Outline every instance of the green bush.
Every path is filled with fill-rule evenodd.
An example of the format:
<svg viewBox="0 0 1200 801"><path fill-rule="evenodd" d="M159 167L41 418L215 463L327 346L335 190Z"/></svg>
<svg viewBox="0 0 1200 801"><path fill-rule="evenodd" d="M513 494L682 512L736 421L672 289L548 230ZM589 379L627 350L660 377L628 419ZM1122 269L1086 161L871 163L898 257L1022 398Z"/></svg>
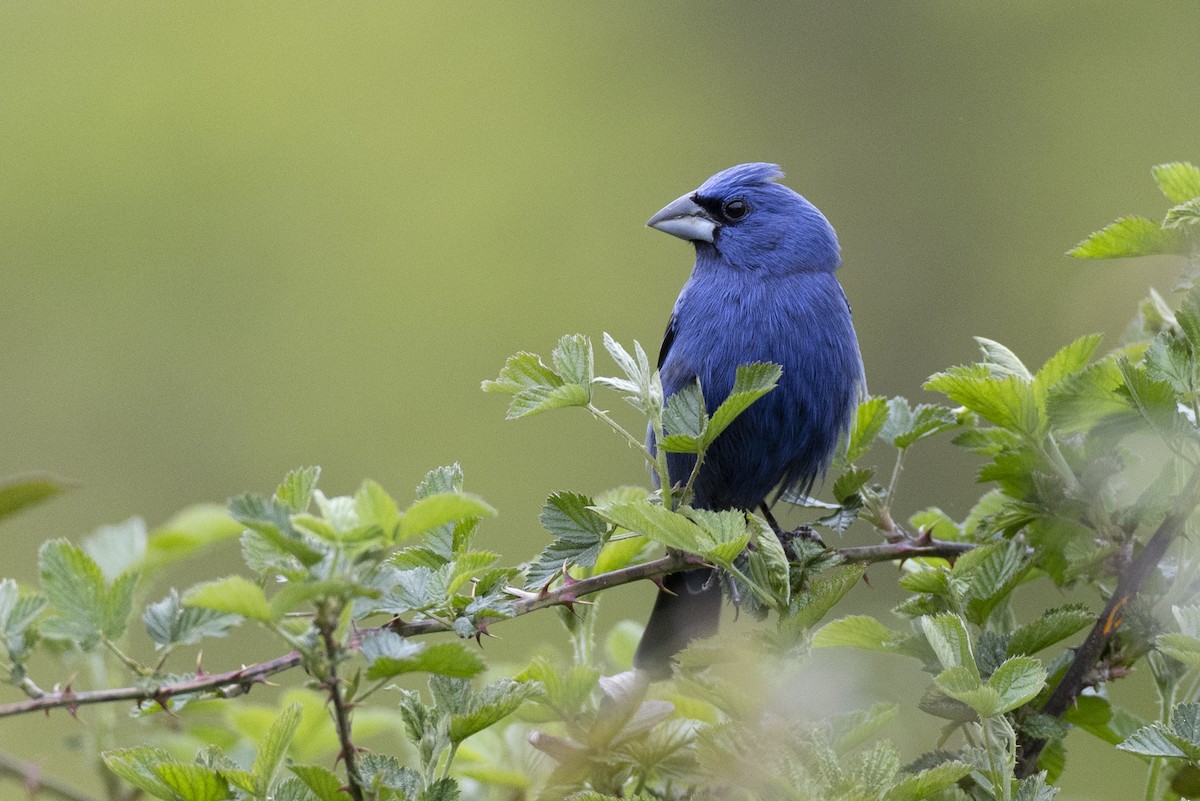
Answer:
<svg viewBox="0 0 1200 801"><path fill-rule="evenodd" d="M468 492L458 466L434 469L404 504L369 479L351 497L328 497L317 488L319 469L294 470L271 496L245 494L223 510L196 506L153 532L137 521L103 528L80 544L50 540L39 551L40 587L0 581L0 639L8 683L25 697L0 706L3 717L97 704L133 704L133 723L100 717L96 751L110 801L146 796L171 801L393 799L828 799L1041 801L1052 797L1069 762L1061 742L1073 726L1146 763L1146 799L1200 797L1200 546L1195 534L1200 496L1200 285L1200 170L1183 163L1157 166L1153 175L1172 206L1161 223L1134 217L1116 221L1069 252L1084 259L1175 254L1188 261L1175 306L1155 293L1141 304L1124 343L1099 356L1100 337L1083 335L1034 371L1002 344L980 338L981 361L936 373L924 386L949 401L948 406L872 397L861 405L831 481L831 500L789 497L830 540L854 524L878 531L878 545L827 548L809 531L777 532L758 514L689 507L694 474L664 480L665 491L622 487L591 497L565 490L548 497L540 518L551 542L524 564L510 566L477 545L476 534L494 508ZM591 340L572 334L561 339L548 359L517 353L483 389L509 396L509 419L577 406L604 424L664 477L667 450L703 454L731 420L776 385L777 365L745 365L728 400L707 415L698 386L667 399L644 351L603 338L617 375L597 376ZM637 626L622 623L597 643L595 600L603 590L697 565L716 565L739 608L769 622L742 626L684 651L672 681L652 685L629 667ZM810 649L849 647L902 656L933 677L916 706L944 723L941 737L908 765L881 733L899 709L884 703L830 720L798 720L785 700ZM930 507L902 523L893 514L903 464L921 441L945 435L978 458L985 491L963 521ZM471 646L502 620L554 607L571 646L501 676ZM200 642L253 625L279 644L277 658L221 671L171 672ZM836 615L837 605L879 561L897 562L907 597L888 619ZM246 570L147 598L162 567L184 561L201 571L205 550L239 543ZM68 489L52 476L24 476L0 485L0 517ZM1158 692L1159 709L1122 709L1106 688L1138 665L1148 666ZM657 455L603 409L604 394L629 402L656 432ZM254 686L281 675L293 682L276 708L253 707L244 697ZM1078 602L1025 614L1036 587L1049 583L1071 591ZM396 754L365 749L360 743L380 731L402 732L408 745ZM88 797L49 779L39 789L61 798ZM32 667L41 652L62 668L48 680ZM7 758L0 769L20 777L23 767Z"/></svg>

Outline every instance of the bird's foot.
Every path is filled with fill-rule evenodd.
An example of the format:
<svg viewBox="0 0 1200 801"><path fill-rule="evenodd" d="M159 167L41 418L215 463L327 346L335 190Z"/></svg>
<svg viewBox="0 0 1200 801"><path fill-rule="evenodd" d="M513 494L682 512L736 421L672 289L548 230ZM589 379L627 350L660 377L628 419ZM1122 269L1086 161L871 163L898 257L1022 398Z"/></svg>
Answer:
<svg viewBox="0 0 1200 801"><path fill-rule="evenodd" d="M823 549L827 549L827 545L812 526L802 525L790 531L778 532L781 543L787 556L790 561L797 561L796 551L793 543L797 540L813 543Z"/></svg>

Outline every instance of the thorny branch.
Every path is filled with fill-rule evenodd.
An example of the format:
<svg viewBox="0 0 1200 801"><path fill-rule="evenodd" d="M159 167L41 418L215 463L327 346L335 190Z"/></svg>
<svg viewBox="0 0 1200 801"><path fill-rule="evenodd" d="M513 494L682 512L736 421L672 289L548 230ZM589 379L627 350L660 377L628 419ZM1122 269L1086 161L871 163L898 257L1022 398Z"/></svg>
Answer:
<svg viewBox="0 0 1200 801"><path fill-rule="evenodd" d="M343 650L333 634L337 623L336 616L330 621L326 610L322 610L322 614L318 614L318 628L325 647L328 673L324 683L333 707L333 714L341 751L341 757L345 764L347 780L346 790L354 801L363 801L364 795L358 768L357 752L353 742L349 707L346 700L337 669L337 662L342 658Z"/></svg>
<svg viewBox="0 0 1200 801"><path fill-rule="evenodd" d="M24 701L0 705L0 718L65 707L73 714L81 706L112 702L164 703L170 698L182 695L208 693L224 698L231 698L247 693L254 685L264 683L267 677L302 665L302 655L293 651L274 659L219 674L202 674L188 680L101 690L76 692L69 688L44 692ZM581 579L568 578L561 586L535 593L514 589L509 591L519 598L513 605L512 618L552 606L572 606L585 596L611 588L647 579L653 580L690 567L706 564L701 557L681 552L673 552L658 559ZM879 545L830 549L830 554L840 557L845 563L866 564L920 557L953 558L971 549L972 543L942 541L923 536ZM425 619L413 621L395 621L387 627L402 636L420 636L451 630L451 625L441 620ZM477 623L478 632L485 635L488 625L499 620L484 620Z"/></svg>
<svg viewBox="0 0 1200 801"><path fill-rule="evenodd" d="M1137 557L1120 573L1117 586L1083 643L1076 649L1072 662L1042 708L1040 713L1056 718L1060 717L1070 708L1089 681L1088 677L1104 654L1112 637L1124 622L1122 613L1126 605L1136 598L1172 543L1183 533L1186 520L1200 502L1200 471L1196 472L1173 509L1163 520ZM1037 761L1048 741L1036 739L1022 743L1015 775L1020 779L1037 773Z"/></svg>

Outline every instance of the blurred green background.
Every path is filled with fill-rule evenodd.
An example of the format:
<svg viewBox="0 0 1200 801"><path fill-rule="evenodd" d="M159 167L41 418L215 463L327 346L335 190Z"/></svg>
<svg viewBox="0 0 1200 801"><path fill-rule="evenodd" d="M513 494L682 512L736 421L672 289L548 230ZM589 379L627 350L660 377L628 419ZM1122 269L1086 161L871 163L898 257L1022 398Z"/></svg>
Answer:
<svg viewBox="0 0 1200 801"><path fill-rule="evenodd" d="M713 173L738 161L775 160L836 227L872 392L919 398L923 379L975 354L971 335L988 335L1037 364L1066 341L1099 330L1111 346L1149 285L1168 289L1176 271L1168 261L1102 264L1065 259L1063 251L1091 231L1125 212L1158 216L1165 209L1148 168L1163 161L1200 158L1200 47L1196 3L178 4L11 2L0 11L0 475L42 468L79 483L70 495L4 525L4 574L32 580L37 546L47 536L79 537L98 525L143 514L152 526L191 502L271 489L291 466L322 464L326 492L350 493L365 476L402 497L433 466L460 460L474 489L502 512L485 527L484 545L513 560L528 558L546 541L535 520L546 494L564 488L589 492L646 479L633 454L582 414L562 413L506 425L502 399L479 393L512 351L548 352L557 336L604 331L654 348L691 262L690 247L642 227L657 209ZM931 503L962 516L976 493L972 463L943 444L916 455L902 485L902 507L911 512ZM51 770L78 775L62 748L81 729L64 715L0 722L0 739ZM1141 790L1141 763L1127 757L1074 765L1071 798L1122 797ZM883 684L908 705L924 680L893 686L912 666L822 657L847 692ZM494 653L518 658L531 637L556 636L551 622L507 623ZM625 589L607 606L606 619L642 618L653 588ZM884 566L855 602L878 611L899 598ZM170 578L181 586L232 570L235 548L211 555L211 572ZM1068 742L1083 759L1094 753L1082 738Z"/></svg>

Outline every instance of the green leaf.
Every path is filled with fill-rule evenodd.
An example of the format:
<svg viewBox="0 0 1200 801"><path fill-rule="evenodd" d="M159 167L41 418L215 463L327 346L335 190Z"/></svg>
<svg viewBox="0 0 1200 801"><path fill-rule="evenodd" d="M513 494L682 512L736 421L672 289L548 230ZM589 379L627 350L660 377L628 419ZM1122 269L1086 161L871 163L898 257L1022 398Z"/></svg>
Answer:
<svg viewBox="0 0 1200 801"><path fill-rule="evenodd" d="M838 476L833 485L832 492L835 498L839 503L844 505L858 494L861 489L874 477L874 470L863 468L852 468Z"/></svg>
<svg viewBox="0 0 1200 801"><path fill-rule="evenodd" d="M921 617L920 624L930 645L943 667L947 669L963 667L976 677L979 675L965 621L956 615L948 613L940 615Z"/></svg>
<svg viewBox="0 0 1200 801"><path fill-rule="evenodd" d="M778 537L768 523L757 515L747 514L742 521L745 528L745 520L749 520L749 529L752 533L752 541L756 547L748 553L748 562L752 577L757 583L769 587L780 609L786 609L790 600L790 571L787 557Z"/></svg>
<svg viewBox="0 0 1200 801"><path fill-rule="evenodd" d="M435 494L455 492L462 492L464 485L464 476L461 466L457 463L442 466L429 471L416 488L415 495L417 499L423 499Z"/></svg>
<svg viewBox="0 0 1200 801"><path fill-rule="evenodd" d="M863 456L868 451L888 419L888 400L882 397L870 397L858 405L850 434L844 459L846 463L852 463Z"/></svg>
<svg viewBox="0 0 1200 801"><path fill-rule="evenodd" d="M955 562L954 575L969 578L970 592L967 609L968 620L982 626L997 605L1003 602L1020 582L1031 566L1031 561L1026 555L1024 544L1016 540L1003 544L998 544L992 547L982 546Z"/></svg>
<svg viewBox="0 0 1200 801"><path fill-rule="evenodd" d="M1043 771L1035 775L1026 777L1020 781L1014 801L1052 801L1057 795L1059 788L1048 784L1047 771ZM1043 759L1039 764L1045 764Z"/></svg>
<svg viewBox="0 0 1200 801"><path fill-rule="evenodd" d="M1032 655L1058 642L1093 624L1095 620L1094 614L1082 605L1068 605L1047 610L1038 618L1018 628L1013 634L1007 646L1008 656L1025 655Z"/></svg>
<svg viewBox="0 0 1200 801"><path fill-rule="evenodd" d="M345 578L331 578L289 582L269 600L269 604L273 620L280 620L287 614L294 611L308 601L325 598L348 599L359 597L377 597L382 594L378 590Z"/></svg>
<svg viewBox="0 0 1200 801"><path fill-rule="evenodd" d="M977 672L963 666L947 668L935 678L936 685L945 695L966 704L982 718L992 717L997 714L1001 704L998 690L982 681Z"/></svg>
<svg viewBox="0 0 1200 801"><path fill-rule="evenodd" d="M422 534L448 523L453 523L474 518L490 517L496 515L496 510L476 495L459 492L447 492L430 495L419 499L406 510L400 522L400 538L405 539Z"/></svg>
<svg viewBox="0 0 1200 801"><path fill-rule="evenodd" d="M324 551L315 547L299 532L291 524L291 509L281 501L254 495L244 495L230 500L229 511L231 516L260 535L276 548L293 556L306 566L313 566L324 558Z"/></svg>
<svg viewBox="0 0 1200 801"><path fill-rule="evenodd" d="M498 554L480 551L467 551L457 555L455 559L451 564L449 580L446 591L448 595L454 595L478 574L492 566L499 558Z"/></svg>
<svg viewBox="0 0 1200 801"><path fill-rule="evenodd" d="M132 596L137 577L135 573L122 574L110 587L106 585L100 567L85 553L65 540L52 540L43 544L38 553L42 584L47 598L57 614L43 624L43 633L58 638L77 640L81 648L88 650L96 644L101 636L114 639L122 635L131 610Z"/></svg>
<svg viewBox="0 0 1200 801"><path fill-rule="evenodd" d="M493 725L517 710L526 700L541 692L540 685L534 682L518 682L507 678L488 685L478 692L470 692L467 702L450 715L449 736L451 742L456 744ZM435 676L431 680L431 688L441 681L457 681L452 679L441 679ZM439 697L438 706L442 708L442 701Z"/></svg>
<svg viewBox="0 0 1200 801"><path fill-rule="evenodd" d="M1174 706L1171 712L1171 722L1170 727L1174 735L1179 738L1194 749L1200 749L1200 703L1182 703Z"/></svg>
<svg viewBox="0 0 1200 801"><path fill-rule="evenodd" d="M293 765L288 768L297 776L319 801L347 801L350 797L347 791L342 789L343 783L335 774L323 767L315 765Z"/></svg>
<svg viewBox="0 0 1200 801"><path fill-rule="evenodd" d="M387 630L382 630L368 636L362 643L361 651L368 664L367 679L374 680L388 678L410 672L426 672L459 678L468 678L481 672L486 666L479 656L465 649L458 642L445 642L433 644L418 643Z"/></svg>
<svg viewBox="0 0 1200 801"><path fill-rule="evenodd" d="M170 762L159 764L154 770L163 784L176 794L175 796L183 801L224 801L233 797L228 784L215 770L200 765Z"/></svg>
<svg viewBox="0 0 1200 801"><path fill-rule="evenodd" d="M1016 656L1006 660L996 669L988 679L988 685L997 691L999 699L999 706L995 714L1000 714L1013 710L1036 697L1043 687L1048 673L1039 661L1027 656Z"/></svg>
<svg viewBox="0 0 1200 801"><path fill-rule="evenodd" d="M1044 409L1048 390L1067 377L1081 371L1087 367L1102 339L1101 334L1091 334L1080 337L1058 351L1046 362L1033 378L1033 385L1040 406Z"/></svg>
<svg viewBox="0 0 1200 801"><path fill-rule="evenodd" d="M259 789L259 793L265 795L267 790L271 787L285 759L290 744L301 722L302 708L299 703L293 703L282 710L275 719L263 741L259 743L257 754L251 769Z"/></svg>
<svg viewBox="0 0 1200 801"><path fill-rule="evenodd" d="M664 429L667 433L660 445L666 451L698 453L705 448L705 436L709 423L702 392L697 382L692 382L675 393L667 400L662 419Z"/></svg>
<svg viewBox="0 0 1200 801"><path fill-rule="evenodd" d="M715 564L728 568L745 548L751 537L747 515L739 510L716 511L686 507L680 507L680 513L696 523L701 533L701 549L697 552Z"/></svg>
<svg viewBox="0 0 1200 801"><path fill-rule="evenodd" d="M68 490L73 486L68 482L51 474L31 473L7 478L0 480L0 519L10 516L22 510L39 504Z"/></svg>
<svg viewBox="0 0 1200 801"><path fill-rule="evenodd" d="M968 367L958 366L934 375L925 384L925 389L941 392L955 402L975 412L997 426L1030 437L1038 437L1041 423L1035 395L1029 383L1014 375L995 377L987 365L973 365Z"/></svg>
<svg viewBox="0 0 1200 801"><path fill-rule="evenodd" d="M626 401L653 420L660 418L664 401L661 379L657 372L651 370L648 357L639 342L633 342L636 356L632 356L606 332L603 341L607 351L627 378L596 377L595 381L620 393Z"/></svg>
<svg viewBox="0 0 1200 801"><path fill-rule="evenodd" d="M920 801L948 789L973 770L971 765L957 761L949 761L914 774L902 776L883 796L883 801Z"/></svg>
<svg viewBox="0 0 1200 801"><path fill-rule="evenodd" d="M1136 731L1125 740L1117 745L1118 749L1145 756L1175 758L1200 759L1200 745L1193 746L1159 722L1155 722Z"/></svg>
<svg viewBox="0 0 1200 801"><path fill-rule="evenodd" d="M1188 395L1196 391L1196 375L1195 364L1192 358L1192 349L1185 340L1168 332L1164 332L1153 339L1143 355L1143 361L1148 375L1152 380L1168 382L1174 392L1183 395Z"/></svg>
<svg viewBox="0 0 1200 801"><path fill-rule="evenodd" d="M1086 695L1078 697L1073 706L1064 713L1063 721L1079 728L1110 744L1115 745L1126 739L1134 732L1143 726L1144 722L1113 706L1108 699L1093 695Z"/></svg>
<svg viewBox="0 0 1200 801"><path fill-rule="evenodd" d="M133 570L141 565L147 549L147 532L144 520L138 517L134 517L115 525L101 526L81 543L83 549L99 566L106 581L113 581L125 572Z"/></svg>
<svg viewBox="0 0 1200 801"><path fill-rule="evenodd" d="M757 362L739 366L736 371L735 382L730 394L717 408L712 414L704 439L706 445L712 443L732 422L756 400L775 388L783 370L777 363Z"/></svg>
<svg viewBox="0 0 1200 801"><path fill-rule="evenodd" d="M508 358L497 379L482 382L482 391L514 395L530 389L551 389L562 386L564 382L561 376L544 364L536 353L520 352Z"/></svg>
<svg viewBox="0 0 1200 801"><path fill-rule="evenodd" d="M506 416L509 420L532 415L555 409L582 406L586 406L590 401L590 392L587 388L574 384L565 384L554 388L537 387L525 390L515 395L510 403Z"/></svg>
<svg viewBox="0 0 1200 801"><path fill-rule="evenodd" d="M868 709L859 709L837 717L831 722L832 744L834 751L840 754L845 754L874 738L880 731L896 718L900 711L899 705L885 703L875 703Z"/></svg>
<svg viewBox="0 0 1200 801"><path fill-rule="evenodd" d="M1200 196L1200 169L1188 162L1176 162L1156 165L1152 168L1152 174L1161 191L1170 202L1178 204Z"/></svg>
<svg viewBox="0 0 1200 801"><path fill-rule="evenodd" d="M891 443L900 450L904 450L919 441L956 426L957 420L953 410L942 406L926 404L920 404L910 411L905 400L901 398L895 398L889 405L888 425L884 427L885 431L892 426L893 420L903 420L905 429L891 438ZM896 401L901 402L893 406Z"/></svg>
<svg viewBox="0 0 1200 801"><path fill-rule="evenodd" d="M267 623L275 622L276 617L261 588L241 576L231 576L220 579L201 583L190 588L183 596L183 603L187 606L201 607L220 612L232 614Z"/></svg>
<svg viewBox="0 0 1200 801"><path fill-rule="evenodd" d="M222 541L239 537L246 529L229 515L226 507L215 504L196 504L181 511L164 524L150 533L145 560L145 570L149 571L186 558L208 546Z"/></svg>
<svg viewBox="0 0 1200 801"><path fill-rule="evenodd" d="M588 496L578 493L563 492L551 495L543 507L540 519L544 528L557 538L541 552L529 568L526 578L526 586L531 589L540 588L566 564L589 566L594 565L610 527L606 521L590 508L593 502Z"/></svg>
<svg viewBox="0 0 1200 801"><path fill-rule="evenodd" d="M837 569L823 572L809 581L803 592L792 601L792 612L787 619L788 626L798 629L807 629L815 625L843 598L861 581L867 569L862 565L850 565ZM891 635L895 633L885 629Z"/></svg>
<svg viewBox="0 0 1200 801"><path fill-rule="evenodd" d="M613 524L644 535L665 546L694 553L700 553L708 543L703 531L688 518L645 500L618 500L612 502L597 504L589 508L602 518Z"/></svg>
<svg viewBox="0 0 1200 801"><path fill-rule="evenodd" d="M1182 253L1183 241L1177 231L1163 229L1157 222L1141 217L1133 216L1118 219L1104 228L1093 233L1066 253L1069 257L1098 259L1119 258Z"/></svg>
<svg viewBox="0 0 1200 801"><path fill-rule="evenodd" d="M1033 377L1026 366L1009 348L998 342L982 337L974 337L982 352L983 357L982 361L990 366L992 375L997 377L1010 376L1015 376L1026 382L1031 381Z"/></svg>
<svg viewBox="0 0 1200 801"><path fill-rule="evenodd" d="M154 797L174 801L178 798L173 788L164 782L157 771L160 766L177 763L170 753L161 748L142 745L137 747L110 750L102 753L101 758L110 771L120 778Z"/></svg>
<svg viewBox="0 0 1200 801"><path fill-rule="evenodd" d="M1200 353L1200 285L1195 285L1184 296L1175 314L1177 323L1193 353Z"/></svg>
<svg viewBox="0 0 1200 801"><path fill-rule="evenodd" d="M1162 225L1165 230L1179 231L1189 227L1200 225L1200 198L1193 199L1175 206L1167 211Z"/></svg>
<svg viewBox="0 0 1200 801"><path fill-rule="evenodd" d="M1082 371L1065 377L1048 389L1046 403L1048 417L1055 429L1065 432L1089 431L1102 421L1117 415L1130 416L1133 410L1127 395L1121 392L1124 382L1115 357L1108 357L1086 368Z"/></svg>
<svg viewBox="0 0 1200 801"><path fill-rule="evenodd" d="M1195 429L1186 422L1178 410L1178 402L1170 384L1165 381L1151 379L1143 365L1135 365L1121 357L1116 364L1125 382L1125 389L1136 410L1155 433L1172 445L1176 439L1182 437L1195 438Z"/></svg>
<svg viewBox="0 0 1200 801"><path fill-rule="evenodd" d="M396 539L400 518L400 513L396 502L379 483L369 479L364 481L354 496L355 508L362 525L376 525L380 527L389 541Z"/></svg>
<svg viewBox="0 0 1200 801"><path fill-rule="evenodd" d="M1190 799L1200 798L1200 766L1193 764L1184 764L1179 767L1171 778L1170 789L1177 796Z"/></svg>
<svg viewBox="0 0 1200 801"><path fill-rule="evenodd" d="M274 496L275 500L287 507L292 513L303 513L308 509L321 471L319 465L291 470L276 491Z"/></svg>
<svg viewBox="0 0 1200 801"><path fill-rule="evenodd" d="M21 595L18 584L13 579L2 579L0 583L0 645L13 661L20 662L24 657L29 644L25 636L26 631L47 604L47 599L37 595Z"/></svg>
<svg viewBox="0 0 1200 801"><path fill-rule="evenodd" d="M221 637L226 635L229 629L242 621L238 615L226 614L201 607L182 606L178 592L173 587L167 596L160 601L148 606L142 617L151 638L156 644L156 648L197 643L205 637Z"/></svg>
<svg viewBox="0 0 1200 801"><path fill-rule="evenodd" d="M591 397L590 383L586 386L575 383L566 383L563 378L541 361L540 357L534 354L522 352L510 357L496 380L483 382L482 389L486 392L495 392L512 395L507 414L507 419L516 419L556 408L587 405ZM561 354L572 369L581 369L581 365L569 363L573 351Z"/></svg>
<svg viewBox="0 0 1200 801"><path fill-rule="evenodd" d="M906 640L907 636L888 628L874 617L858 615L853 615L831 621L816 632L812 641L813 647L823 648L834 647L849 647L883 652L896 653L899 649L900 644Z"/></svg>
<svg viewBox="0 0 1200 801"><path fill-rule="evenodd" d="M1192 638L1200 639L1200 604L1185 606L1172 605L1172 613L1180 629L1181 633Z"/></svg>
<svg viewBox="0 0 1200 801"><path fill-rule="evenodd" d="M581 385L587 390L590 402L590 389L594 375L594 357L590 339L580 334L562 336L551 354L557 372L567 383Z"/></svg>

